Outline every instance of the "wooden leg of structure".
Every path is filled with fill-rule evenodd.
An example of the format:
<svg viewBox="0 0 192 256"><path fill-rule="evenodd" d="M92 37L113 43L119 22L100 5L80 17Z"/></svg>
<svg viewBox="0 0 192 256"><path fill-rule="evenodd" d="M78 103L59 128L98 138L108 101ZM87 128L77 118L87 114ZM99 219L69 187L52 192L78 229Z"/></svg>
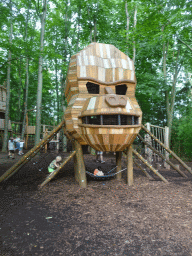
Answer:
<svg viewBox="0 0 192 256"><path fill-rule="evenodd" d="M133 155L132 146L129 146L127 152L127 183L129 186L133 185Z"/></svg>
<svg viewBox="0 0 192 256"><path fill-rule="evenodd" d="M75 150L76 152L76 156L75 154L76 159L75 164L76 164L75 169L75 174L76 180L78 180L80 187L85 188L87 187L87 183L85 167L84 163L82 147L79 143L79 142L75 140L74 143Z"/></svg>
<svg viewBox="0 0 192 256"><path fill-rule="evenodd" d="M28 149L28 134L26 134L25 141L25 149Z"/></svg>
<svg viewBox="0 0 192 256"><path fill-rule="evenodd" d="M74 169L75 179L79 184L79 175L78 171L77 158L75 154L73 158L74 164ZM74 141L72 141L72 146L74 151L76 149Z"/></svg>
<svg viewBox="0 0 192 256"><path fill-rule="evenodd" d="M119 172L122 168L122 161L121 163L122 157L122 152L116 152L116 160L117 172ZM116 176L117 181L118 180L121 180L122 177L122 173L118 173Z"/></svg>
<svg viewBox="0 0 192 256"><path fill-rule="evenodd" d="M63 152L67 152L67 140L68 140L66 136L63 134L61 135L63 135L62 139L63 147Z"/></svg>

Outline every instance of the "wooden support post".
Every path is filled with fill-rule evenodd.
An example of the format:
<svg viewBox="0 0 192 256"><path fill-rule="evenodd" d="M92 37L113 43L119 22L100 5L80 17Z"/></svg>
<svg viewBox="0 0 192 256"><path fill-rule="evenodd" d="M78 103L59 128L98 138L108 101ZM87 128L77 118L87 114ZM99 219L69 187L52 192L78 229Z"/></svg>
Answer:
<svg viewBox="0 0 192 256"><path fill-rule="evenodd" d="M49 129L45 128L43 136L45 138L46 137L48 133L48 130ZM44 148L44 152L47 153L47 143ZM43 127L44 127L44 126L43 125Z"/></svg>
<svg viewBox="0 0 192 256"><path fill-rule="evenodd" d="M26 134L25 141L25 149L29 148L28 147L28 123L29 125L28 112L26 115L26 126L25 130Z"/></svg>
<svg viewBox="0 0 192 256"><path fill-rule="evenodd" d="M76 151L74 151L66 158L68 159L64 159L64 160L58 168L51 173L50 174L40 186L41 189L44 185L45 185L52 179L55 177L55 176L65 165L76 153Z"/></svg>
<svg viewBox="0 0 192 256"><path fill-rule="evenodd" d="M175 165L167 159L166 158L165 156L160 153L154 148L144 140L141 136L141 135L138 134L137 136L139 137L141 141L145 144L153 151L164 160L170 165L171 165L173 169L174 169L182 176L186 178L188 177L176 166L178 165Z"/></svg>
<svg viewBox="0 0 192 256"><path fill-rule="evenodd" d="M132 155L133 151L132 146L129 146L127 152L127 183L129 186L133 185L133 153Z"/></svg>
<svg viewBox="0 0 192 256"><path fill-rule="evenodd" d="M148 161L144 159L137 151L133 149L133 153L148 167L150 168L148 169L151 169L160 179L166 183L168 183L168 181L155 169L147 162Z"/></svg>
<svg viewBox="0 0 192 256"><path fill-rule="evenodd" d="M175 153L168 148L161 142L148 130L142 125L141 126L144 131L145 131L158 143L169 153L177 160L178 160L179 163L188 171L192 174L192 169L191 171L190 167L187 166Z"/></svg>
<svg viewBox="0 0 192 256"><path fill-rule="evenodd" d="M25 149L28 149L28 135L27 133L25 137L25 141L24 146L25 144Z"/></svg>
<svg viewBox="0 0 192 256"><path fill-rule="evenodd" d="M74 142L74 145L76 153L75 158L76 156L76 163L77 167L75 169L75 176L79 181L79 183L80 187L85 188L87 187L87 183L85 167L84 163L82 147L76 139Z"/></svg>
<svg viewBox="0 0 192 256"><path fill-rule="evenodd" d="M152 176L151 175L147 173L147 171L140 166L135 159L134 161L133 159L134 164L139 168L140 168L145 175L150 179L152 179Z"/></svg>
<svg viewBox="0 0 192 256"><path fill-rule="evenodd" d="M122 152L116 152L116 160L117 172L119 172L122 168L122 161L121 163L122 157ZM117 173L116 178L117 180L121 180L122 176L122 175L121 171L120 173Z"/></svg>
<svg viewBox="0 0 192 256"><path fill-rule="evenodd" d="M63 132L62 134L62 142L63 148L63 152L67 152L67 138L64 134Z"/></svg>
<svg viewBox="0 0 192 256"><path fill-rule="evenodd" d="M57 142L56 143L56 152L59 153L59 141L60 135L58 131L56 138Z"/></svg>
<svg viewBox="0 0 192 256"><path fill-rule="evenodd" d="M79 172L78 171L77 158L75 154L73 158L74 164L74 169L75 179L79 184ZM75 149L75 145L74 140L72 140L72 145L74 151Z"/></svg>

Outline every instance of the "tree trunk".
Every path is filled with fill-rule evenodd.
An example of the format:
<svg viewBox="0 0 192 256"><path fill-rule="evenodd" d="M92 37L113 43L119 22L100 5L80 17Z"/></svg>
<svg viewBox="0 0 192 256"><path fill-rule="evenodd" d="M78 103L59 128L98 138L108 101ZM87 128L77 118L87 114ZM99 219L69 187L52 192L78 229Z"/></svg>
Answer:
<svg viewBox="0 0 192 256"><path fill-rule="evenodd" d="M22 74L21 68L22 66L21 59L20 57L19 64L18 72L19 74L19 81L18 96L18 108L17 117L17 121L20 122L21 120L21 104L22 90L23 88L22 83L21 72Z"/></svg>
<svg viewBox="0 0 192 256"><path fill-rule="evenodd" d="M173 82L171 93L171 101L169 101L169 93L166 93L166 105L167 115L167 119L169 130L169 144L170 146L171 138L172 124L173 120L174 108L176 92L176 84L179 71L178 69L178 65L177 63L175 70L175 72Z"/></svg>
<svg viewBox="0 0 192 256"><path fill-rule="evenodd" d="M8 139L8 134L9 116L9 112L10 94L10 82L11 64L11 49L12 39L13 29L12 18L11 16L10 25L10 30L9 41L10 49L8 55L8 60L7 77L7 83L6 90L7 88L6 103L5 121L4 130L4 134L3 143L2 152L6 152L7 151ZM12 1L10 1L10 12L12 12Z"/></svg>
<svg viewBox="0 0 192 256"><path fill-rule="evenodd" d="M35 141L35 145L37 145L38 144L40 140L41 126L41 114L42 96L42 88L43 76L42 72L43 58L44 37L45 27L45 23L47 7L47 0L44 0L43 5L43 12L40 17L41 19L41 30L40 49L39 63L38 72L38 79L37 98L37 107L36 120L36 124Z"/></svg>
<svg viewBox="0 0 192 256"><path fill-rule="evenodd" d="M173 120L174 108L176 92L176 87L177 79L179 72L180 69L178 65L178 60L180 52L178 49L177 59L176 62L175 71L173 77L173 79L171 91L169 94L169 89L166 90L165 95L166 103L167 121L167 125L169 128L169 144L170 146L171 138L172 124ZM166 59L168 48L168 42L166 48L164 43L163 50L163 72L165 81L167 84L167 80L166 75L167 77L166 70Z"/></svg>
<svg viewBox="0 0 192 256"><path fill-rule="evenodd" d="M56 92L56 101L57 117L57 125L59 122L59 112L60 108L59 103L59 96L58 81L58 62L56 57L55 59L55 76ZM55 46L55 52L57 52L57 30L56 28L55 39L55 43L56 41Z"/></svg>
<svg viewBox="0 0 192 256"><path fill-rule="evenodd" d="M57 111L57 125L59 122L59 108L60 110L59 101L59 97L58 82L58 76L57 78L58 74L57 59L55 59L55 73L56 79L55 77L56 89L56 95L57 107L56 105Z"/></svg>
<svg viewBox="0 0 192 256"><path fill-rule="evenodd" d="M96 42L97 38L96 40L97 36L97 22L95 18L94 20L94 42Z"/></svg>
<svg viewBox="0 0 192 256"><path fill-rule="evenodd" d="M29 59L27 56L26 63L26 71L25 86L25 97L24 106L23 121L22 126L21 139L25 139L24 138L26 123L27 108L28 104L28 95L29 79Z"/></svg>
<svg viewBox="0 0 192 256"><path fill-rule="evenodd" d="M76 52L80 51L79 50L79 41L80 27L80 23L81 9L81 2L77 3L79 4L78 11L78 16L77 21L78 19L77 28L77 33L76 48Z"/></svg>
<svg viewBox="0 0 192 256"><path fill-rule="evenodd" d="M127 25L126 30L126 34L127 48L127 56L129 52L128 51L128 42L129 28L130 19L128 10L127 1L125 3L125 9L126 17Z"/></svg>
<svg viewBox="0 0 192 256"><path fill-rule="evenodd" d="M28 95L29 79L29 61L27 45L28 28L29 13L30 5L30 1L28 4L28 8L26 20L25 29L25 41L26 47L25 49L26 53L25 52L26 60L26 65L25 72L26 70L25 77L25 93L24 97L25 97L24 101L24 105L23 120L22 124L21 139L24 139L26 123L27 110L28 106ZM33 38L34 37L31 37L31 41Z"/></svg>
<svg viewBox="0 0 192 256"><path fill-rule="evenodd" d="M137 7L135 7L134 16L134 31L136 31L137 17ZM135 39L133 42L133 61L135 64L136 54L136 48Z"/></svg>

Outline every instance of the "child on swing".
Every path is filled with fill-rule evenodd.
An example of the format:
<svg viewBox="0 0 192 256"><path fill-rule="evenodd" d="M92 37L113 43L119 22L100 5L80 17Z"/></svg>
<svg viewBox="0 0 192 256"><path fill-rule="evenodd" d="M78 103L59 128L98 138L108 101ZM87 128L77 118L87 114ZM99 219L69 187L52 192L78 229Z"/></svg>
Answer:
<svg viewBox="0 0 192 256"><path fill-rule="evenodd" d="M101 170L101 167L99 165L98 168L94 170L94 175L97 176L104 176L104 174Z"/></svg>
<svg viewBox="0 0 192 256"><path fill-rule="evenodd" d="M61 156L57 156L56 159L55 159L49 164L48 168L48 172L51 173L59 167L62 159Z"/></svg>

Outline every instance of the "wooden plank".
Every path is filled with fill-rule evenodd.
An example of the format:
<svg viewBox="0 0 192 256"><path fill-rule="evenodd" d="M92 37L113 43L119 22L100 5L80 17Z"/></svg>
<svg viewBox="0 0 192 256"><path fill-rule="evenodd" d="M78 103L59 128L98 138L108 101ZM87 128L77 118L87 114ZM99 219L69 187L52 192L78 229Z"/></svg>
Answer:
<svg viewBox="0 0 192 256"><path fill-rule="evenodd" d="M133 160L134 164L140 169L141 169L144 174L150 179L152 179L152 176L149 174L148 173L146 170L141 167L139 163L137 163L137 162L134 158Z"/></svg>
<svg viewBox="0 0 192 256"><path fill-rule="evenodd" d="M148 161L144 159L137 151L133 149L133 152L145 165L157 175L160 179L166 183L168 183L168 182L157 170L152 167L152 165L151 165L147 162Z"/></svg>

